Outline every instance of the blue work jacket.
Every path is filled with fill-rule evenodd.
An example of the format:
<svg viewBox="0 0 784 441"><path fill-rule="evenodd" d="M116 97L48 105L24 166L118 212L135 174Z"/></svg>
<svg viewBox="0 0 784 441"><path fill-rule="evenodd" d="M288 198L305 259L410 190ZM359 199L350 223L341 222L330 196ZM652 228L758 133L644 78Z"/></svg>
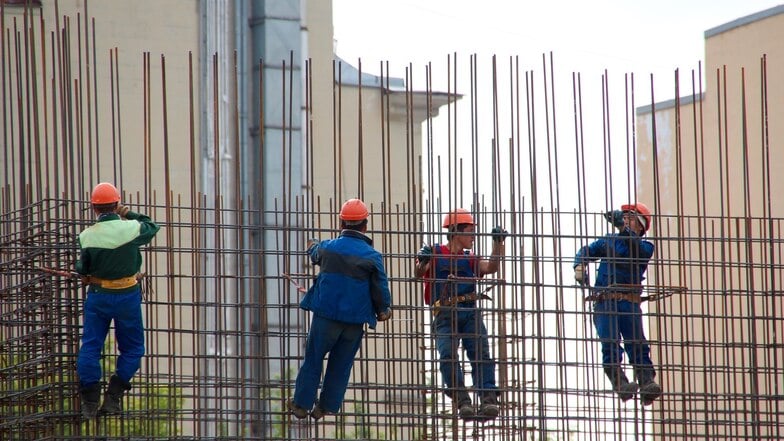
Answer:
<svg viewBox="0 0 784 441"><path fill-rule="evenodd" d="M391 296L381 254L373 248L371 239L360 232L346 229L341 231L340 236L335 239L325 240L311 246L308 251L312 264L320 266L320 271L315 281L300 303L300 307L322 317L346 323L368 323L370 328L375 328L377 322L376 314L391 307Z"/></svg>
<svg viewBox="0 0 784 441"><path fill-rule="evenodd" d="M627 229L617 234L609 234L580 249L574 259L574 266L601 259L594 284L595 289L608 287L618 284L628 284L639 285L645 279L644 275L655 248L652 242L646 240Z"/></svg>

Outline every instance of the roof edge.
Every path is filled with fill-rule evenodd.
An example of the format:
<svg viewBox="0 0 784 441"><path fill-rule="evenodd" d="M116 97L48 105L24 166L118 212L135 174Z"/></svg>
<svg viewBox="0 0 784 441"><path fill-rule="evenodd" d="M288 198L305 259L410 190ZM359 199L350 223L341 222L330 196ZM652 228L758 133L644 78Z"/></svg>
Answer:
<svg viewBox="0 0 784 441"><path fill-rule="evenodd" d="M658 111L676 107L676 99L671 99L651 104L653 105L645 105L636 108L636 114L639 115L650 114L654 108ZM704 97L704 92L702 92L697 95L690 95L682 97L678 100L681 105L686 105L691 104L697 101L701 101Z"/></svg>
<svg viewBox="0 0 784 441"><path fill-rule="evenodd" d="M389 90L401 89L405 89L405 79L394 77L381 77L364 72L360 73L358 69L350 63L335 54L334 59L339 65L339 70L341 75L340 80L342 85L360 86L360 79L363 87L387 89L385 82L388 82Z"/></svg>
<svg viewBox="0 0 784 441"><path fill-rule="evenodd" d="M705 39L709 38L742 26L758 21L777 15L784 13L784 4L783 4L749 15L745 16L715 27L706 30L704 34Z"/></svg>

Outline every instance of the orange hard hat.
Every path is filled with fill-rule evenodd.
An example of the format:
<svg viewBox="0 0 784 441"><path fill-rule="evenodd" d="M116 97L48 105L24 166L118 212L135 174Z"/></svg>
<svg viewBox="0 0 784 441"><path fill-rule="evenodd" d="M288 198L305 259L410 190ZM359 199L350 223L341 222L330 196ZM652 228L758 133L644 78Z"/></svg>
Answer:
<svg viewBox="0 0 784 441"><path fill-rule="evenodd" d="M442 227L447 228L452 225L467 224L475 225L473 217L469 211L462 208L458 208L446 214L443 219Z"/></svg>
<svg viewBox="0 0 784 441"><path fill-rule="evenodd" d="M625 204L621 206L621 210L625 212L633 212L643 217L645 230L646 232L650 229L652 222L652 217L651 210L643 203L639 202L635 204Z"/></svg>
<svg viewBox="0 0 784 441"><path fill-rule="evenodd" d="M104 181L95 186L92 192L91 199L91 203L95 205L104 205L120 202L120 194L117 188L113 185Z"/></svg>
<svg viewBox="0 0 784 441"><path fill-rule="evenodd" d="M347 221L360 221L366 219L368 216L368 210L364 202L359 199L348 199L342 206L340 213L340 219Z"/></svg>

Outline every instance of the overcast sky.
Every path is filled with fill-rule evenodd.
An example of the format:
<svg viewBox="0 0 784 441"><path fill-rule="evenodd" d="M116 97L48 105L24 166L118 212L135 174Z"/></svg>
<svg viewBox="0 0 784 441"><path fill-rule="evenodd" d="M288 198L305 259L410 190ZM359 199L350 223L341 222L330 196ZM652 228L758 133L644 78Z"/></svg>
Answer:
<svg viewBox="0 0 784 441"><path fill-rule="evenodd" d="M622 160L613 161L612 185L606 184L607 189L625 188L624 194L607 195L606 188L593 188L585 205L596 210L633 198L634 185L628 182L624 162L633 167L633 158L627 152L631 130L625 127L630 122L624 103L627 95L633 97L635 108L675 98L674 71L679 68L681 97L690 95L692 74L704 59L704 31L776 6L784 0L543 0L536 2L519 0L333 0L333 21L337 55L356 66L361 57L363 71L378 74L380 61L389 61L390 76L404 78L409 63L413 69L413 90L425 90L425 66L431 62L433 90L447 92L447 55L457 53L459 75L457 92L463 94L457 114L467 118L469 100L468 69L470 55L477 54L479 101L479 144L487 147L493 135L492 109L488 100L492 86L491 55L498 56L498 79L500 110L508 109L508 93L500 89L510 85L510 56L518 56L519 70L534 73L538 112L542 114L542 72L543 56L553 55L558 124L563 145L557 168L570 173L575 173L572 107L573 73L580 73L584 135L587 152L586 170L602 171L603 145L609 145ZM605 141L602 130L603 100L603 72L608 73L611 130L609 140ZM445 116L434 118L434 152L443 154ZM515 130L507 125L508 117L502 115L498 117L501 141L510 138ZM635 94L628 94L627 77L633 79ZM571 207L577 201L562 201L561 208ZM471 122L464 121L456 126L466 131ZM538 127L540 141L545 139L544 127ZM461 139L470 139L468 132L457 135ZM651 94L651 74L653 78L655 93Z"/></svg>
<svg viewBox="0 0 784 441"><path fill-rule="evenodd" d="M708 29L780 4L782 0L593 0L544 0L535 2L522 0L333 0L336 53L353 64L361 57L365 71L378 71L379 60L389 61L392 75L400 76L408 63L418 66L428 62L441 63L450 52L466 58L472 54L502 56L519 55L522 66L531 69L541 66L541 54L553 52L557 69L588 74L608 69L609 74L620 75L631 72L648 77L651 73L662 86L671 82L675 68L688 73L704 58L704 32ZM671 99L674 94L670 85L661 95Z"/></svg>
<svg viewBox="0 0 784 441"><path fill-rule="evenodd" d="M414 68L414 88L422 91L422 66L432 61L435 78L442 80L447 54L456 53L464 63L471 54L477 54L479 64L487 63L492 55L500 56L502 61L519 54L520 69L537 71L537 81L541 82L542 54L553 53L559 99L568 101L559 106L560 156L557 161L562 191L559 210L577 209L579 191L574 178L576 168L571 108L571 71L582 75L585 119L586 169L590 177L583 210L601 212L637 198L623 163L633 163L626 151L628 133L625 129L624 90L613 89L609 94L613 104L612 131L613 170L610 179L602 179L604 154L601 116L603 108L599 78L606 69L613 82L623 88L625 74L633 72L638 95L637 106L650 104L651 96L645 91L652 73L656 84L655 102L674 98L674 70L681 71L681 95L691 94L691 73L704 58L704 35L707 30L734 20L778 5L782 0L544 0L536 2L521 0L333 0L333 16L337 55L355 65L360 57L364 71L378 74L379 61L389 61L391 76L404 77L409 62ZM557 390L567 379L572 387L583 385L604 390L607 386L598 369L582 371L570 366L565 375L550 373L539 380L549 382L541 386ZM563 260L564 284L571 284L571 255L588 240L571 240L566 234L558 243ZM493 127L488 104L482 101L479 113L479 144L488 147ZM567 361L575 357L585 362L598 363L599 349L574 345L567 348ZM539 205L549 208L545 195L548 165L541 162L547 155L539 155ZM583 322L567 323L566 335L591 334L590 318L586 315ZM566 290L564 309L568 311L584 308L579 292ZM479 78L480 98L486 98L491 84L486 70ZM434 119L434 144L444 144L444 128L438 125L443 116ZM565 215L560 224L563 232L585 232L589 229L577 229ZM500 139L505 140L515 131L503 126L509 120L501 117ZM555 296L545 295L546 310L555 310ZM608 230L603 223L593 224L581 217L580 222L599 229L597 233ZM556 256L543 240L542 256ZM543 277L554 284L555 274L546 269ZM543 332L554 336L556 330L548 324ZM579 409L595 409L596 401L592 401ZM530 190L524 190L525 204L531 201ZM500 82L509 82L508 72L499 76ZM489 170L485 164L471 164L481 170ZM538 136L539 147L544 148L544 136ZM626 428L630 440L635 438L635 432ZM581 427L588 435L596 427ZM457 92L468 95L464 84ZM467 144L467 135L461 138L461 147ZM457 124L459 130L467 129L467 124ZM612 410L612 400L602 408ZM463 98L462 105L467 107L469 98ZM555 403L559 398L552 395L550 403ZM582 425L579 419L568 424ZM544 346L556 340L543 340ZM605 427L612 433L618 427ZM436 90L447 91L441 86L434 86ZM625 421L635 421L632 414ZM521 155L526 155L524 142ZM439 231L436 224L431 231Z"/></svg>
<svg viewBox="0 0 784 441"><path fill-rule="evenodd" d="M541 82L542 54L554 53L558 98L567 101L559 106L560 146L558 164L562 192L558 208L567 211L577 207L579 191L575 181L574 133L571 111L571 71L582 75L585 128L586 169L590 177L583 210L599 212L636 199L624 162L633 167L626 150L628 133L625 129L624 90L613 89L609 94L611 104L613 170L610 179L602 179L604 157L602 123L601 75L606 69L613 82L623 88L625 74L633 73L639 94L636 106L649 104L652 96L645 91L652 73L656 84L655 102L674 98L674 69L681 70L681 95L691 94L691 73L704 58L704 31L778 5L781 0L543 0L536 2L521 0L333 0L336 54L356 66L360 57L364 72L378 73L379 61L389 61L391 76L404 77L404 69L410 62L414 69L414 88L421 91L423 65L432 61L435 78L442 78L447 54L457 53L463 62L476 53L480 64L488 62L493 54L504 60L519 54L520 69L537 71L536 82ZM563 259L564 284L571 283L572 253L589 240L568 238L570 230L582 234L602 234L610 229L603 223L590 223L598 217L580 217L579 222L592 227L578 230L568 216L562 216L560 226L565 233L556 244ZM608 390L599 368L583 370L570 363L563 372L550 372L539 380L547 390L554 391L565 385ZM589 417L596 416L597 403L572 394L582 405L572 407L573 416L580 415L567 423L584 432L579 438L599 439L593 431L617 433L616 413L606 419L601 430ZM565 360L600 364L598 346L562 343L566 345ZM489 146L493 125L488 104L480 102L478 142L484 147ZM591 335L590 315L566 323L565 335ZM549 209L545 194L548 164L542 162L543 154L538 157L539 204ZM564 291L564 311L585 309L580 291ZM444 127L438 125L443 115L435 118L433 144L444 144ZM487 70L479 78L480 98L486 98L491 84ZM544 293L544 311L556 310L554 291ZM546 323L542 332L548 336L558 335L546 313L539 318ZM500 139L505 140L515 131L505 126L508 118L500 117ZM550 363L555 361L554 339L543 339ZM636 421L633 405L625 405L624 421ZM542 241L541 256L557 256L546 241ZM546 283L556 283L555 274L543 265ZM613 409L613 395L606 394L607 402L597 409ZM544 395L544 403L559 403L562 396ZM629 439L638 439L633 427L623 427ZM465 96L458 104L468 105L466 85L457 90ZM662 363L659 348L654 346L654 364ZM530 204L532 189L524 190L525 204ZM509 73L499 75L500 83L509 83ZM545 148L544 136L538 136L538 147ZM471 164L481 170L489 170L485 164ZM461 138L461 146L467 145L468 134ZM467 130L468 124L457 124L458 130ZM543 95L537 83L537 99ZM521 301L533 302L528 294ZM521 156L527 155L524 141ZM551 407L546 413L556 416ZM429 231L440 231L436 225ZM441 85L434 89L446 91Z"/></svg>

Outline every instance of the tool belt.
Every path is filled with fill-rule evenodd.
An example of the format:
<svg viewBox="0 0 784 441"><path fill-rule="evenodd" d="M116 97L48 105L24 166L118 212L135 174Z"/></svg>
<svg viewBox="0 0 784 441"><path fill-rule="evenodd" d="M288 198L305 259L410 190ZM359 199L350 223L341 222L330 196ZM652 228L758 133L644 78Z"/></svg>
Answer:
<svg viewBox="0 0 784 441"><path fill-rule="evenodd" d="M443 300L439 299L434 302L433 307L433 317L437 316L442 308L455 305L460 303L469 302L475 301L479 299L489 299L489 297L485 295L479 295L475 293L466 294L448 297L448 298Z"/></svg>
<svg viewBox="0 0 784 441"><path fill-rule="evenodd" d="M140 274L136 274L134 275L117 279L103 279L92 276L88 276L88 283L99 286L106 289L120 289L129 288L135 286L138 282L139 277L140 279Z"/></svg>
<svg viewBox="0 0 784 441"><path fill-rule="evenodd" d="M642 303L642 298L641 294L637 293L608 292L600 292L598 293L592 294L586 297L585 301L593 301L618 300L623 300L628 301L634 303Z"/></svg>

